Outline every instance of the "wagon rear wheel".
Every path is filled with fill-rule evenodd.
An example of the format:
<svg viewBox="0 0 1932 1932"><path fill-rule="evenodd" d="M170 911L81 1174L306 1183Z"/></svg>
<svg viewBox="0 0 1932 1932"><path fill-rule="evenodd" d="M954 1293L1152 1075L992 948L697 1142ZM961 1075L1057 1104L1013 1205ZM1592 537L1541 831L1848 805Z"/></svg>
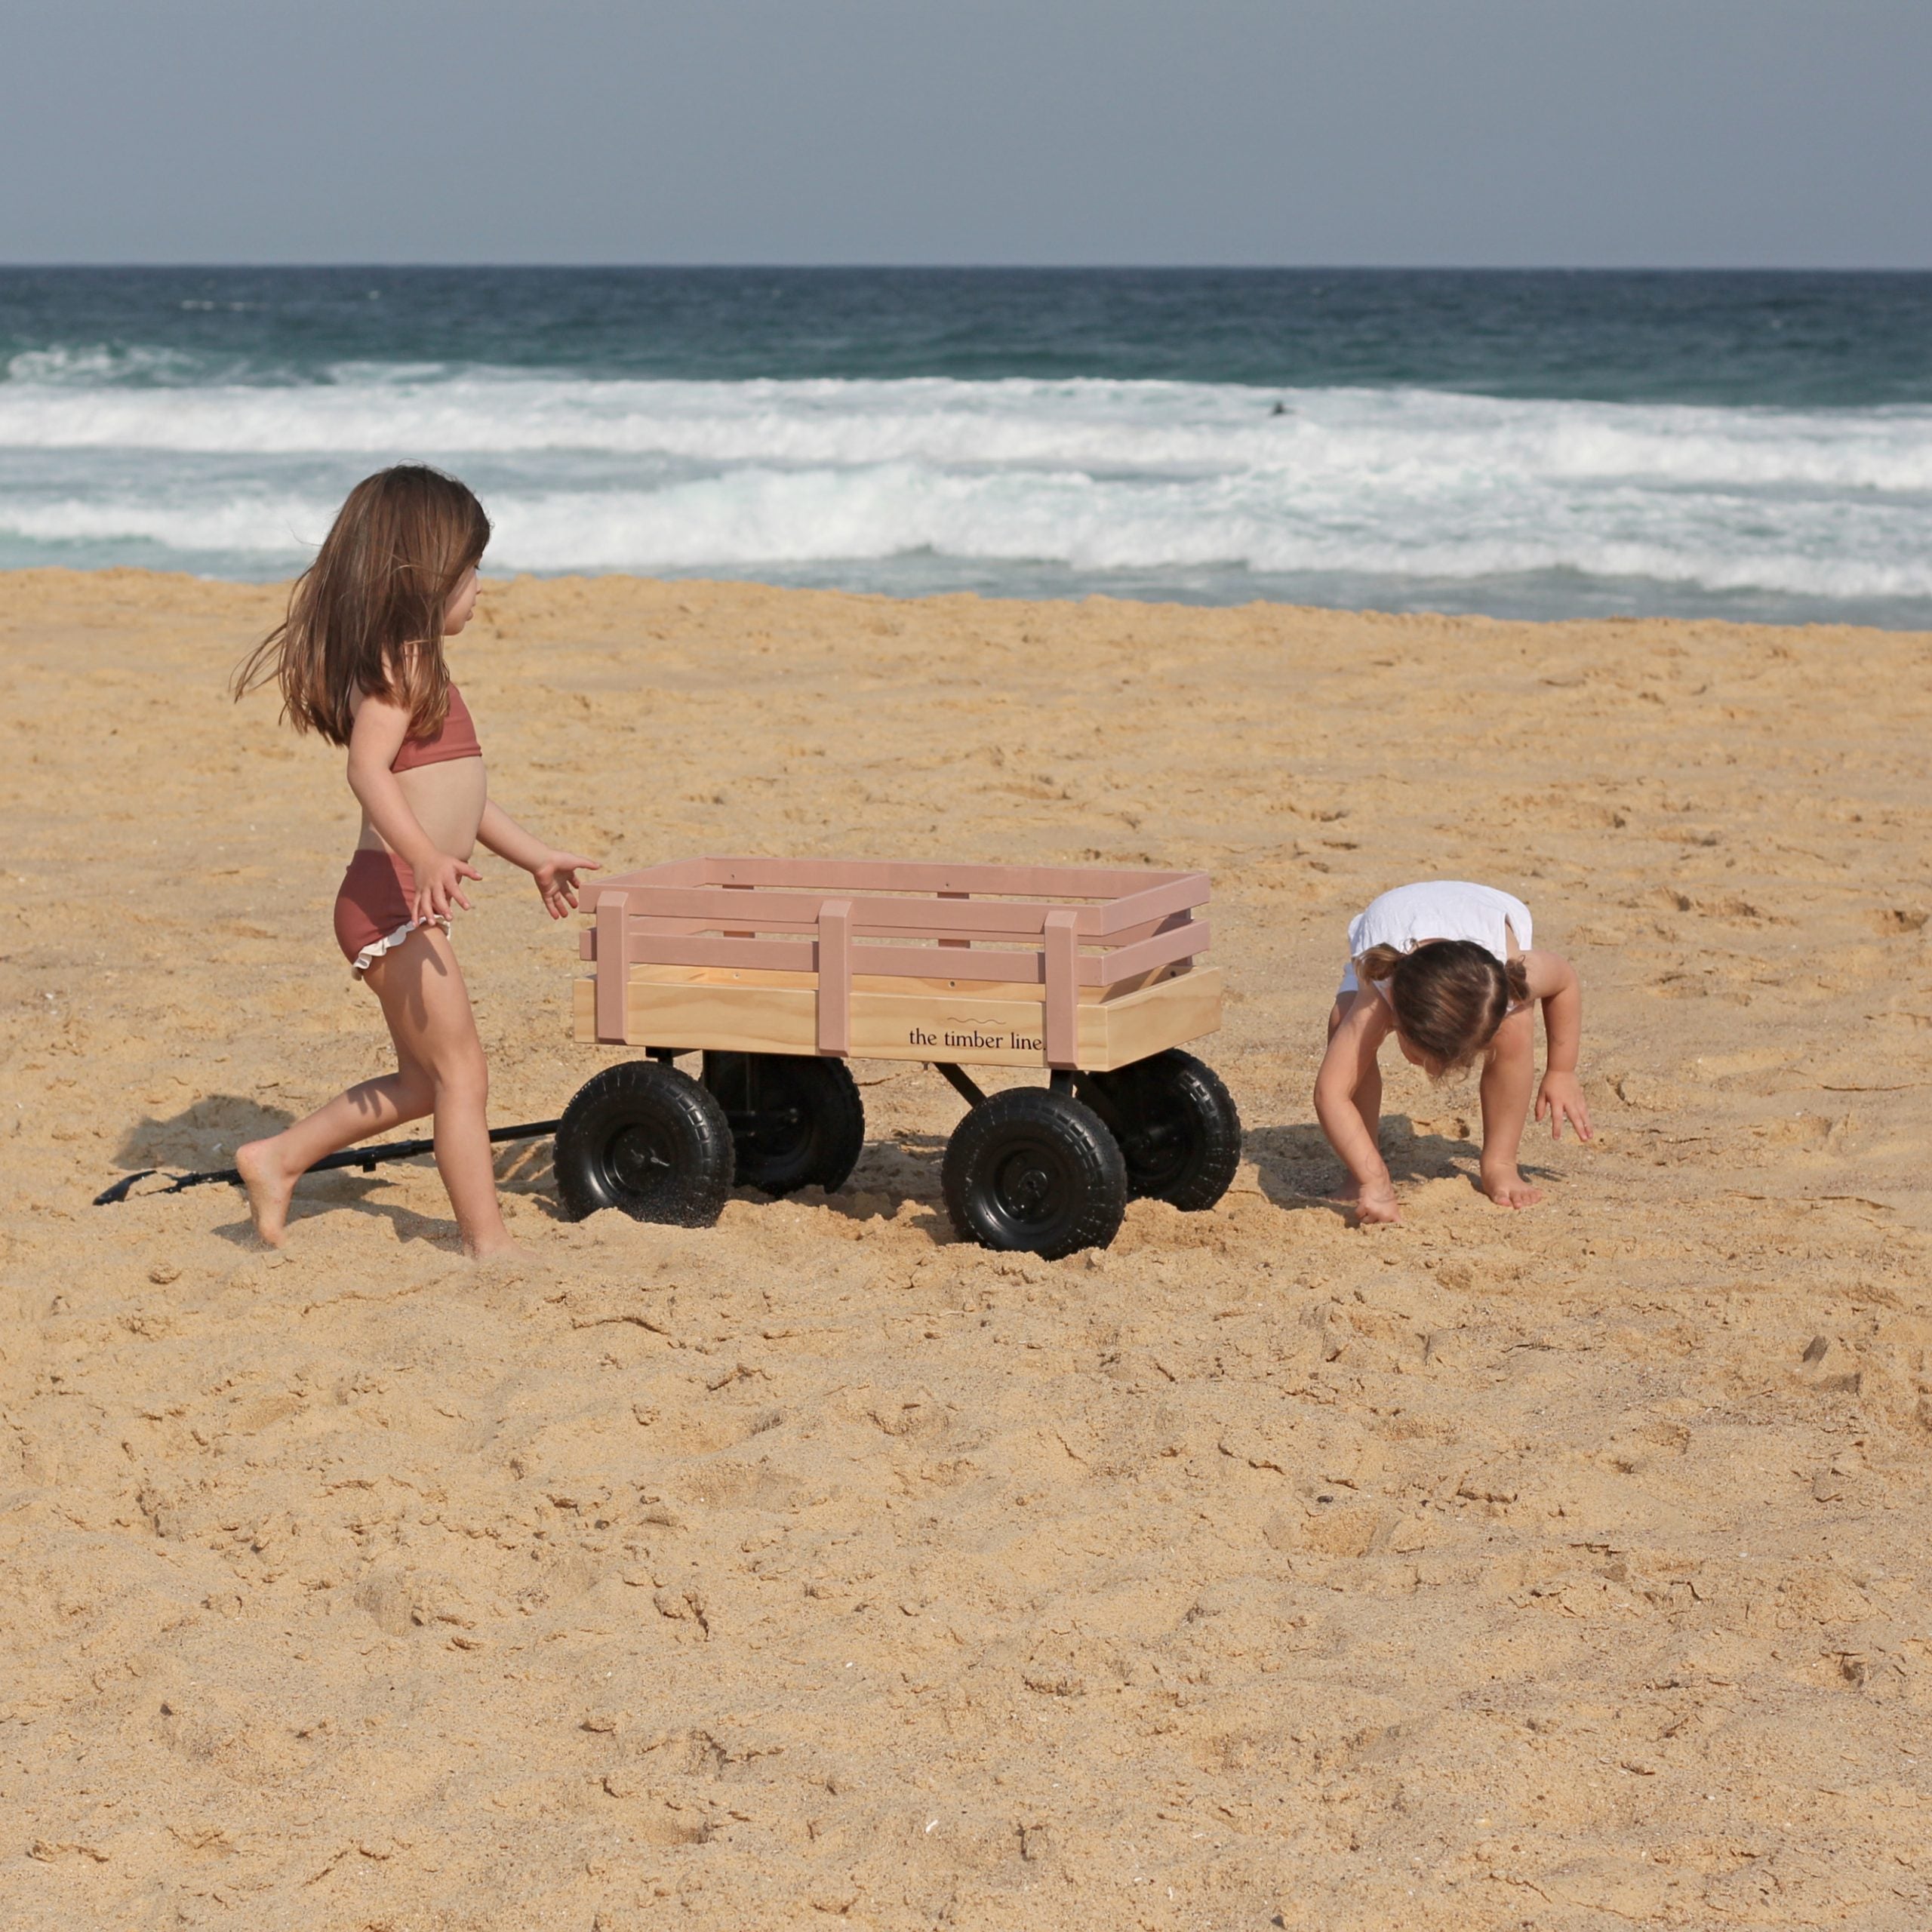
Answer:
<svg viewBox="0 0 1932 1932"><path fill-rule="evenodd" d="M715 1222L731 1186L734 1158L730 1128L723 1109L708 1090L670 1066L635 1060L607 1067L587 1081L567 1106L555 1135L554 1164L561 1204L572 1220L614 1207L641 1221L700 1227Z"/></svg>
<svg viewBox="0 0 1932 1932"><path fill-rule="evenodd" d="M811 1185L832 1192L845 1183L863 1149L864 1119L862 1098L849 1069L842 1061L778 1054L707 1051L703 1060L703 1084L724 1109L735 1148L737 1184L781 1195Z"/></svg>
<svg viewBox="0 0 1932 1932"><path fill-rule="evenodd" d="M1162 1199L1186 1211L1202 1211L1217 1204L1235 1177L1241 1147L1241 1125L1234 1103L1218 1075L1197 1057L1179 1050L1168 1050L1109 1073L1082 1075L1077 1091L1115 1135L1121 1146L1134 1196Z"/></svg>
<svg viewBox="0 0 1932 1932"><path fill-rule="evenodd" d="M1097 1115L1077 1100L1051 1089L1018 1088L995 1094L971 1109L951 1137L943 1163L941 1181L949 1213L957 1233L992 1249L1031 1251L1050 1260L1110 1243L1120 1227L1128 1196L1128 1176L1119 1147Z"/></svg>

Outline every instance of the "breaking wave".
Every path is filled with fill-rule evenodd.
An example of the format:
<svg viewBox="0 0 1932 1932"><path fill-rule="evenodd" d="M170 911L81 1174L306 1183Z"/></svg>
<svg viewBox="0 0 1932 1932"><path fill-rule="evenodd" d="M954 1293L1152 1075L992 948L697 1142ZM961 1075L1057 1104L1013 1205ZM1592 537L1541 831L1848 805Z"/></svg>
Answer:
<svg viewBox="0 0 1932 1932"><path fill-rule="evenodd" d="M866 588L884 559L962 560L996 587L1003 567L1051 565L1092 582L1176 571L1227 597L1324 573L1401 588L1549 575L1835 602L1932 598L1932 409L1804 410L1503 398L1415 388L1265 390L1230 384L1091 380L655 381L537 375L472 367L341 364L300 382L221 369L171 352L84 347L15 354L0 385L0 561L169 561L217 574L263 577L300 565L357 475L404 455L457 467L483 494L498 526L493 564L523 570L764 572L850 564L844 580Z"/></svg>

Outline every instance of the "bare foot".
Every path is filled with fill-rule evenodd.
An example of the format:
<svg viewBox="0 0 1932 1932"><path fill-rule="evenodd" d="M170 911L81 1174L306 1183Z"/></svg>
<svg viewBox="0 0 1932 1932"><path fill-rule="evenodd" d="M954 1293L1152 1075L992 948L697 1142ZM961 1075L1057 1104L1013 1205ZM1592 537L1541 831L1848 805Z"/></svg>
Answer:
<svg viewBox="0 0 1932 1932"><path fill-rule="evenodd" d="M488 1235L463 1241L463 1252L467 1259L479 1262L506 1255L519 1254L522 1247L506 1229L500 1228Z"/></svg>
<svg viewBox="0 0 1932 1932"><path fill-rule="evenodd" d="M297 1174L288 1173L275 1155L276 1137L244 1144L236 1150L235 1163L247 1192L252 1222L259 1238L269 1247L280 1248L285 1239L287 1214Z"/></svg>
<svg viewBox="0 0 1932 1932"><path fill-rule="evenodd" d="M1373 1193L1365 1193L1361 1184L1350 1178L1332 1189L1323 1198L1351 1211L1357 1226L1398 1223L1400 1217L1392 1189L1385 1186Z"/></svg>
<svg viewBox="0 0 1932 1932"><path fill-rule="evenodd" d="M1543 1191L1524 1181L1513 1162L1506 1168L1483 1169L1481 1182L1482 1190L1496 1204L1513 1210L1527 1208L1543 1198Z"/></svg>

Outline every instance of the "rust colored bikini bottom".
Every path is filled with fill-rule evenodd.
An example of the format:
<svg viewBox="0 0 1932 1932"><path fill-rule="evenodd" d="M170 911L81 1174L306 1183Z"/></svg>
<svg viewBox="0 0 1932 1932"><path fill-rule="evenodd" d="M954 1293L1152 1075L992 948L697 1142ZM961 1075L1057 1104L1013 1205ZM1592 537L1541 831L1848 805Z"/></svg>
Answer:
<svg viewBox="0 0 1932 1932"><path fill-rule="evenodd" d="M334 905L334 928L337 941L355 972L360 976L373 961L403 942L416 927L411 915L414 888L413 870L399 856L384 850L358 849L352 854ZM448 920L430 921L448 930Z"/></svg>

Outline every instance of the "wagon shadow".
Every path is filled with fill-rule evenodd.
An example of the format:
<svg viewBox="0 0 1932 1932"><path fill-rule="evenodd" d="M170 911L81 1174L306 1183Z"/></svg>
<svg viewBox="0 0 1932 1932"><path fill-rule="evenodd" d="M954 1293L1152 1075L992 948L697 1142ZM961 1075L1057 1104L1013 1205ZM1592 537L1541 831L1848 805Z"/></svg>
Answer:
<svg viewBox="0 0 1932 1932"><path fill-rule="evenodd" d="M807 1205L817 1205L850 1221L897 1220L905 1207L912 1208L909 1223L940 1243L953 1239L950 1223L942 1205L940 1168L946 1142L943 1136L911 1134L867 1143L851 1174L836 1192L824 1193L815 1187L802 1189L789 1198ZM748 1188L734 1191L735 1198L767 1204L774 1198Z"/></svg>
<svg viewBox="0 0 1932 1932"><path fill-rule="evenodd" d="M1244 1150L1256 1164L1260 1190L1272 1203L1287 1209L1321 1208L1346 1219L1353 1212L1347 1204L1328 1198L1348 1180L1346 1171L1318 1124L1309 1124L1260 1128L1246 1133ZM1380 1149L1392 1180L1397 1183L1459 1176L1475 1183L1480 1152L1474 1140L1417 1130L1415 1123L1405 1115L1389 1115L1381 1122Z"/></svg>

